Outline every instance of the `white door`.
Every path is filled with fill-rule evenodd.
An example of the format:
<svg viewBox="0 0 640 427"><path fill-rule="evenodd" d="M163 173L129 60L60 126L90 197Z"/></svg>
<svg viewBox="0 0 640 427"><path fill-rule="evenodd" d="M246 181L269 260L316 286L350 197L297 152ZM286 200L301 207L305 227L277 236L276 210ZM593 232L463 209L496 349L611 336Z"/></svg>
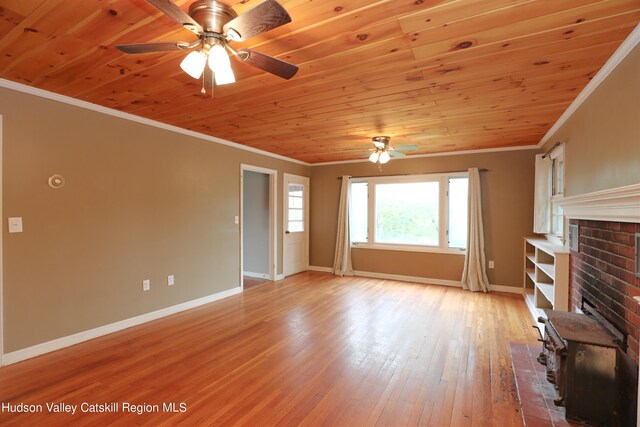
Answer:
<svg viewBox="0 0 640 427"><path fill-rule="evenodd" d="M288 174L284 174L284 238L283 242L284 258L284 275L287 276L308 270L308 237L309 233L308 229L309 209L309 178L305 177Z"/></svg>

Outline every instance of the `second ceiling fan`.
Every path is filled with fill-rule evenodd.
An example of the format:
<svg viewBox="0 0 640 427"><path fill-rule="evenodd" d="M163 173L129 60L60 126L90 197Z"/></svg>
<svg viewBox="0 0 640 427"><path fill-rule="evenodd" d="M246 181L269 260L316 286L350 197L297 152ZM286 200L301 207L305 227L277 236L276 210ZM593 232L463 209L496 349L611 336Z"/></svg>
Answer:
<svg viewBox="0 0 640 427"><path fill-rule="evenodd" d="M405 157L406 155L396 150L411 151L419 149L416 145L390 146L389 144L392 137L386 136L377 136L372 138L372 142L375 147L369 150L373 153L369 156L369 160L374 163L384 164L388 162L391 157Z"/></svg>
<svg viewBox="0 0 640 427"><path fill-rule="evenodd" d="M137 54L178 50L194 50L185 57L181 64L181 68L192 77L197 79L204 75L204 86L211 87L235 82L235 77L231 68L228 51L240 61L288 80L296 74L298 67L287 62L248 48L233 49L229 43L236 41L244 41L290 22L291 18L285 9L275 0L266 0L247 12L239 15L229 6L215 0L197 0L190 5L188 14L170 0L146 0L171 19L198 36L198 40L191 43L182 41L174 42L157 42L117 45L116 48L128 54ZM204 72L209 67L210 73Z"/></svg>

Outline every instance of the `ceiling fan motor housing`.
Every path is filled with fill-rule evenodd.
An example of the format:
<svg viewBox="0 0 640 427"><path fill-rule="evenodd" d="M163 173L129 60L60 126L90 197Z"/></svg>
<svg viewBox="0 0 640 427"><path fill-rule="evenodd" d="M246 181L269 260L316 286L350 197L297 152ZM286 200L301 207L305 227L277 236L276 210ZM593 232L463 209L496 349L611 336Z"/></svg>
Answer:
<svg viewBox="0 0 640 427"><path fill-rule="evenodd" d="M189 10L189 15L197 22L201 25L206 32L223 33L223 28L226 23L238 16L236 12L229 6L214 0L197 0L190 5Z"/></svg>
<svg viewBox="0 0 640 427"><path fill-rule="evenodd" d="M374 142L378 142L384 144L385 148L389 143L391 138L388 136L377 136L372 138L372 139Z"/></svg>

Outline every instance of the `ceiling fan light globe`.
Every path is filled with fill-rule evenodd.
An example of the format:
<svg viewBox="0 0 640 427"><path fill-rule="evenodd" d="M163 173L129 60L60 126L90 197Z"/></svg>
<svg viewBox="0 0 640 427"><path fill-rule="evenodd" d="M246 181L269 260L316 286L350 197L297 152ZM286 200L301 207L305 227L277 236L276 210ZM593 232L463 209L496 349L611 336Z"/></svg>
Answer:
<svg viewBox="0 0 640 427"><path fill-rule="evenodd" d="M209 66L216 74L230 68L230 60L228 55L226 51L223 46L219 44L215 44L209 52L209 56L208 61Z"/></svg>
<svg viewBox="0 0 640 427"><path fill-rule="evenodd" d="M387 151L383 151L380 155L379 158L379 162L382 164L389 162L390 158L390 156L388 152Z"/></svg>
<svg viewBox="0 0 640 427"><path fill-rule="evenodd" d="M235 77L232 69L229 63L229 65L227 68L214 72L215 80L216 85L223 85L228 84L235 83Z"/></svg>
<svg viewBox="0 0 640 427"><path fill-rule="evenodd" d="M370 161L373 163L375 163L377 162L380 155L380 153L376 151L370 155L369 160Z"/></svg>
<svg viewBox="0 0 640 427"><path fill-rule="evenodd" d="M199 79L203 72L206 64L206 56L200 51L193 51L186 56L181 63L180 66L188 75L195 79Z"/></svg>

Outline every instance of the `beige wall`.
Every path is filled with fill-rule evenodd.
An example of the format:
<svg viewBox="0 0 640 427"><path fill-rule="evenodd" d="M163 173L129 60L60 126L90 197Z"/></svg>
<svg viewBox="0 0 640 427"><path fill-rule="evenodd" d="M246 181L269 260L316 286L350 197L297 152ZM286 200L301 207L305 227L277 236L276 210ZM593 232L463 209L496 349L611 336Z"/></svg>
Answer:
<svg viewBox="0 0 640 427"><path fill-rule="evenodd" d="M3 229L5 352L13 351L239 286L239 229L233 218L239 214L240 163L279 170L279 186L284 172L309 176L309 167L271 158L72 106L0 88L0 113L3 117ZM7 217L23 217L24 233L7 234ZM65 188L54 190L48 187L47 178L56 172L67 179ZM151 279L151 291L142 292L142 279ZM169 274L175 275L176 285L168 288L166 281ZM279 207L278 233L282 231L282 211ZM278 270L282 271L282 247L280 243ZM282 190L278 202L282 207Z"/></svg>
<svg viewBox="0 0 640 427"><path fill-rule="evenodd" d="M493 285L522 286L522 237L532 233L534 150L459 155L401 160L393 160L384 166L381 173L376 166L366 162L311 167L311 237L310 264L316 266L331 267L333 263L340 185L337 177L342 175L367 176L431 173L467 170L471 167L486 168L490 171L481 174L487 260L495 260L495 269L487 271L490 281ZM463 256L458 255L354 249L353 260L355 270L459 281L462 273Z"/></svg>
<svg viewBox="0 0 640 427"><path fill-rule="evenodd" d="M549 140L542 151L548 150L556 141L565 142L566 180L566 196L576 195L633 184L640 183L640 45L637 45L633 50L597 88Z"/></svg>

